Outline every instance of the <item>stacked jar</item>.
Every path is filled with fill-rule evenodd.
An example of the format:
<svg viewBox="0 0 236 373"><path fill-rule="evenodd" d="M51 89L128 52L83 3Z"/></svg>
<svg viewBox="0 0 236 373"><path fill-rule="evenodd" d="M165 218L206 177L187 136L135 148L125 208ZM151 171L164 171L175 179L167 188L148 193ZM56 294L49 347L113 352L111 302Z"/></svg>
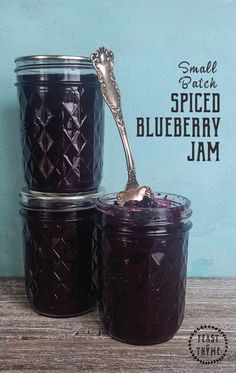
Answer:
<svg viewBox="0 0 236 373"><path fill-rule="evenodd" d="M33 308L41 314L58 317L73 316L89 311L95 307L97 298L96 281L96 257L95 206L97 198L102 194L103 190L100 186L102 178L104 129L104 111L103 100L96 73L88 57L57 56L27 56L16 59L17 88L21 115L21 140L23 155L23 164L26 187L21 190L21 215L23 219L23 238L25 265L25 281L27 295Z"/></svg>

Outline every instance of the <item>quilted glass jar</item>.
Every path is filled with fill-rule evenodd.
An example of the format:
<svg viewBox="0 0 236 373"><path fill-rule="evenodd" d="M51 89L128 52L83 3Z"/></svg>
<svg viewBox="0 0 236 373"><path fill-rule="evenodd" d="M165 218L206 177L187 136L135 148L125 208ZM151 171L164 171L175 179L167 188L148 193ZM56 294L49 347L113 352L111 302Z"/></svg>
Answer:
<svg viewBox="0 0 236 373"><path fill-rule="evenodd" d="M85 57L59 56L27 56L16 59L17 88L20 107L21 121L21 141L23 153L23 168L26 182L30 189L45 192L70 193L96 190L100 185L102 178L104 127L104 108L102 95L96 73L89 58Z"/></svg>
<svg viewBox="0 0 236 373"><path fill-rule="evenodd" d="M25 274L25 283L27 296L33 308L40 314L57 317L64 317L78 315L93 309L96 305L97 299L97 269L96 250L97 246L95 220L96 214L95 201L101 192L90 194L75 194L61 196L43 193L31 192L24 188L21 192L21 214L23 222L23 239Z"/></svg>
<svg viewBox="0 0 236 373"><path fill-rule="evenodd" d="M127 343L145 345L164 342L172 337L180 327L184 314L188 239L190 229L192 225L189 219L191 215L190 201L183 197L171 194L155 193L155 199L160 202L161 207L148 208L126 207L121 207L114 204L116 194L104 195L97 201L98 222L98 260L99 282L100 315L108 334L117 339Z"/></svg>

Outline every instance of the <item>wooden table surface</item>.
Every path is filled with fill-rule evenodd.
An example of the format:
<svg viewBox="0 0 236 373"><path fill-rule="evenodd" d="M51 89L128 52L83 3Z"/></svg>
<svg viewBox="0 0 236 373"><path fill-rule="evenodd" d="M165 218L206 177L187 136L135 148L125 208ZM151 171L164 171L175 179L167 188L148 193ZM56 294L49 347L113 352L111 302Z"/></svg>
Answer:
<svg viewBox="0 0 236 373"><path fill-rule="evenodd" d="M171 340L163 344L150 346L134 346L125 344L112 339L106 335L96 311L78 317L62 319L49 318L36 314L29 306L25 296L23 279L3 278L0 281L0 371L7 372L46 372L59 371L66 373L71 371L98 372L110 373L115 372L178 372L182 373L209 372L236 372L236 279L188 279L185 318L182 326L176 336ZM218 327L225 332L228 338L229 348L225 358L219 363L212 365L203 365L193 359L188 350L188 339L193 329L206 324Z"/></svg>

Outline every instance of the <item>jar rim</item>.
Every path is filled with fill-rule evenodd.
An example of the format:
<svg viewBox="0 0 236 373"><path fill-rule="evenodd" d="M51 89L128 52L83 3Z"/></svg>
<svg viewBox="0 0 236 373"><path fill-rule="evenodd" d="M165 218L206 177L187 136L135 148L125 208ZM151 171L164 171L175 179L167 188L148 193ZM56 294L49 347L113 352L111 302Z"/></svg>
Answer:
<svg viewBox="0 0 236 373"><path fill-rule="evenodd" d="M29 188L25 187L20 190L20 202L21 206L27 209L33 209L37 208L46 209L63 209L86 208L95 207L96 201L105 191L106 190L102 187L94 191L87 192L73 193L48 193L44 192L32 191Z"/></svg>
<svg viewBox="0 0 236 373"><path fill-rule="evenodd" d="M128 221L139 219L143 220L148 219L161 221L166 222L166 221L188 219L192 214L191 205L191 201L187 198L183 196L177 194L162 192L154 192L155 198L159 198L163 201L165 199L173 203L167 207L138 207L120 206L113 203L116 199L117 193L104 194L97 199L96 208L103 213L108 215L112 217L118 217Z"/></svg>
<svg viewBox="0 0 236 373"><path fill-rule="evenodd" d="M67 60L80 61L78 62L84 61L89 62L92 64L90 57L84 56L63 55L62 55L25 55L27 56L22 56L15 58L15 62L22 61L27 61L31 60L36 61L43 60L43 61L62 60Z"/></svg>
<svg viewBox="0 0 236 373"><path fill-rule="evenodd" d="M153 192L155 197L163 199L162 196L168 196L167 200L169 200L174 203L170 206L166 207L135 207L135 209L140 210L144 210L151 209L149 210L158 209L164 210L165 209L170 209L178 207L183 206L189 207L191 205L191 201L188 198L181 195L165 192ZM117 193L107 193L102 195L102 196L98 198L98 203L101 203L101 205L112 205L104 201L112 201L116 199ZM131 207L127 206L120 206L115 204L111 206L119 210L119 209L123 210L124 208L128 210ZM182 199L183 203L178 202L173 200L175 199L174 198ZM173 198L173 199L168 198L170 197Z"/></svg>
<svg viewBox="0 0 236 373"><path fill-rule="evenodd" d="M17 73L26 70L36 70L39 68L45 68L43 69L52 68L80 68L89 69L93 68L92 60L88 57L83 56L57 55L30 55L26 56L17 57L15 60L16 67L14 71Z"/></svg>

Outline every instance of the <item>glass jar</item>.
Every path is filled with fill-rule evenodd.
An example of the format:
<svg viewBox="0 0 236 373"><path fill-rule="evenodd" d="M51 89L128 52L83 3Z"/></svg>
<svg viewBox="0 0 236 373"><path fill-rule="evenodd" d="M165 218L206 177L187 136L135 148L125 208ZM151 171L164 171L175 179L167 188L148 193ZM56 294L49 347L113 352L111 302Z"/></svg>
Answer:
<svg viewBox="0 0 236 373"><path fill-rule="evenodd" d="M90 311L96 306L97 298L97 269L96 250L97 246L95 220L96 216L95 201L102 191L92 194L75 194L59 196L55 194L32 193L26 188L21 191L21 207L20 212L23 222L23 238L25 273L25 283L27 296L34 310L43 315L58 317L64 317L78 315Z"/></svg>
<svg viewBox="0 0 236 373"><path fill-rule="evenodd" d="M180 327L184 314L188 238L190 229L192 225L189 219L191 215L190 202L187 198L177 195L162 193L155 193L155 198L160 207L149 208L123 207L114 204L116 194L103 195L97 202L98 253L100 316L109 335L121 341L133 344L147 345L164 342L172 337Z"/></svg>
<svg viewBox="0 0 236 373"><path fill-rule="evenodd" d="M37 191L59 193L70 193L96 190L100 185L102 178L104 130L104 106L97 75L89 58L85 57L61 56L27 56L16 59L17 88L21 115L21 139L23 154L23 168L26 182L30 189Z"/></svg>

